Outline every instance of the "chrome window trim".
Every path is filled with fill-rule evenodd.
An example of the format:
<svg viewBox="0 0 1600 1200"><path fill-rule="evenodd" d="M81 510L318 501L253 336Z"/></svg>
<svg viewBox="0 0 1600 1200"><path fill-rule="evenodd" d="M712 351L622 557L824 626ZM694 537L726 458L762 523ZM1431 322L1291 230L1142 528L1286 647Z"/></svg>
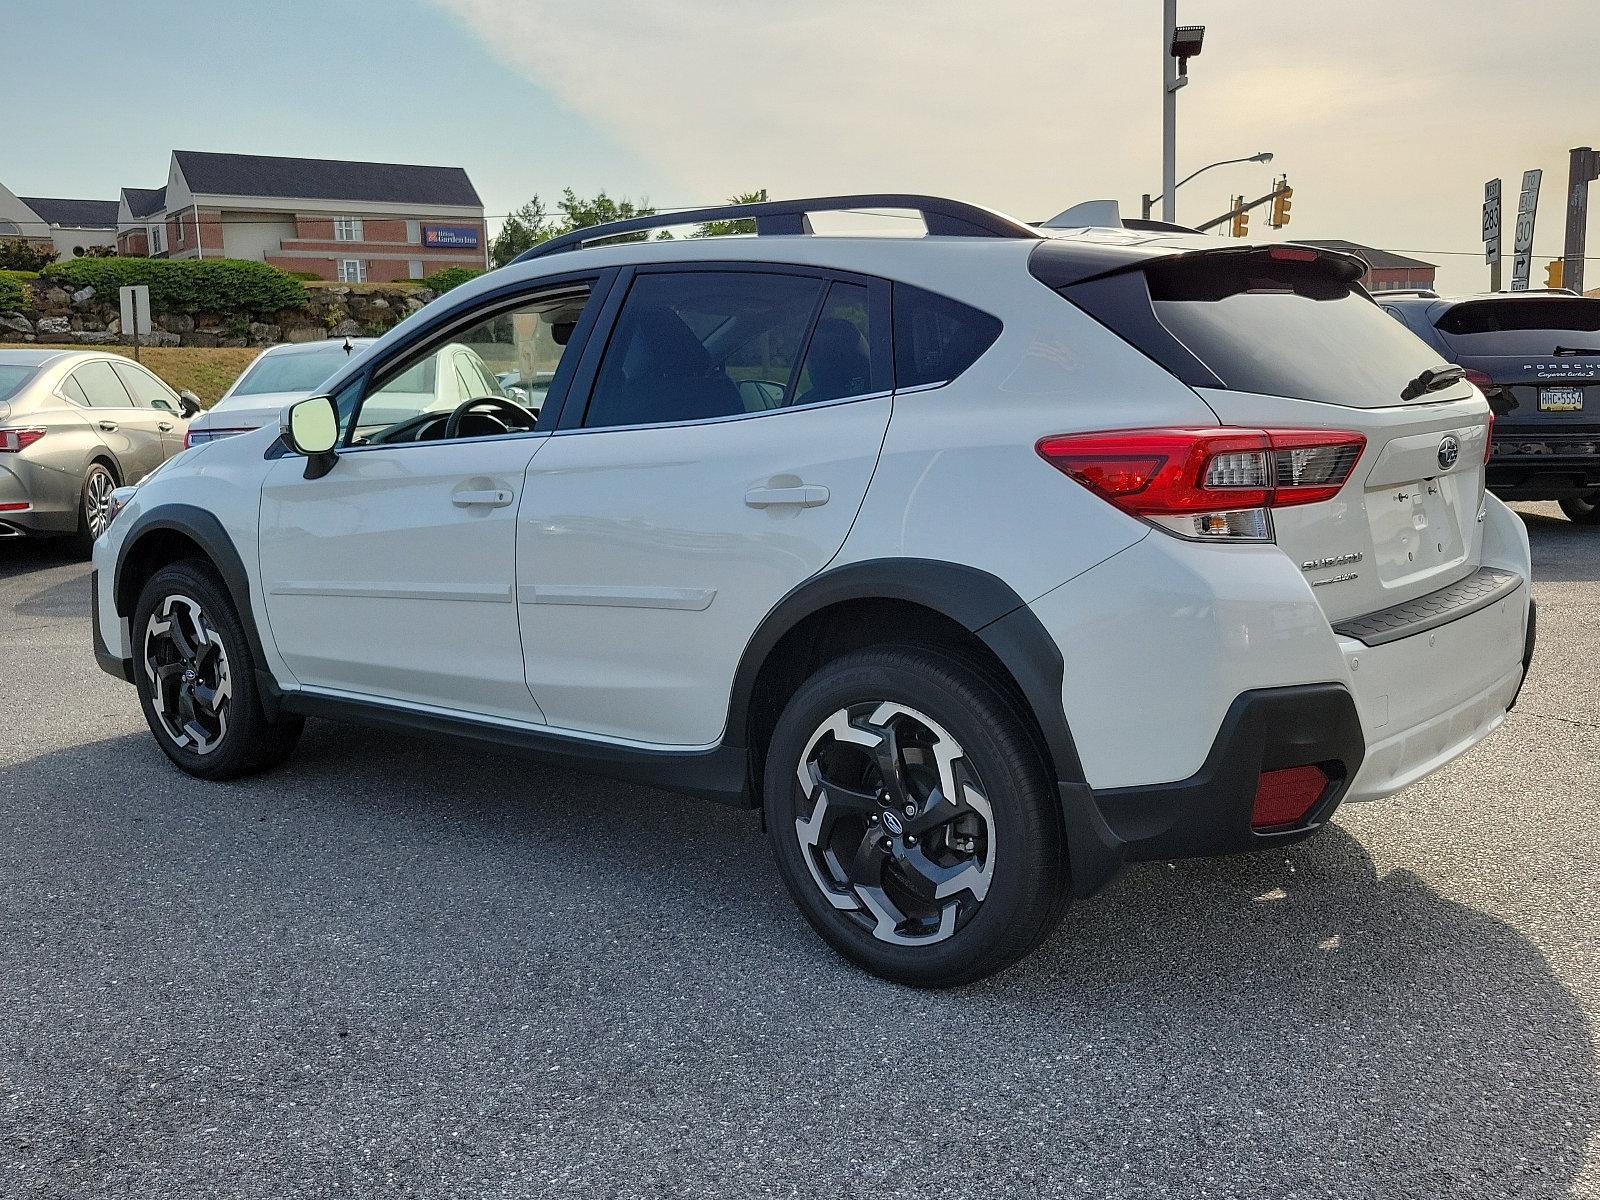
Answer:
<svg viewBox="0 0 1600 1200"><path fill-rule="evenodd" d="M777 416L793 412L819 409L894 396L892 388L869 393L743 413L726 414L720 416L669 422L646 422L624 425L576 427L552 431L554 436L690 427L736 422L757 418Z"/></svg>

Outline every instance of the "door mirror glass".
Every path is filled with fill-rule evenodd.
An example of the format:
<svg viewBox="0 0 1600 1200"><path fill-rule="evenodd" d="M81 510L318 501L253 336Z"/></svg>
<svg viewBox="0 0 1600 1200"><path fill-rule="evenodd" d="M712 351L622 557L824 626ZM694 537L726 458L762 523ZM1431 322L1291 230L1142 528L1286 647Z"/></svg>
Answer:
<svg viewBox="0 0 1600 1200"><path fill-rule="evenodd" d="M334 402L330 397L320 396L297 402L288 408L281 423L282 438L291 450L306 457L324 455L332 452L338 440L338 417Z"/></svg>

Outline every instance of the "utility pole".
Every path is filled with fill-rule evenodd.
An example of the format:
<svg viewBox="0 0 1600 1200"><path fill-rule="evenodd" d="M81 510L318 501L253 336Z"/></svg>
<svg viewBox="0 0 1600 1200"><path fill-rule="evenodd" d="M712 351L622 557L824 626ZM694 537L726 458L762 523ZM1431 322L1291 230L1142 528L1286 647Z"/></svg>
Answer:
<svg viewBox="0 0 1600 1200"><path fill-rule="evenodd" d="M1600 154L1588 146L1571 149L1564 251L1563 285L1582 295L1584 286L1588 184L1600 177Z"/></svg>
<svg viewBox="0 0 1600 1200"><path fill-rule="evenodd" d="M1178 61L1172 52L1177 16L1177 0L1164 0L1164 17L1162 41L1163 79L1163 125L1162 220L1175 223L1176 142L1176 92L1187 80L1178 74Z"/></svg>

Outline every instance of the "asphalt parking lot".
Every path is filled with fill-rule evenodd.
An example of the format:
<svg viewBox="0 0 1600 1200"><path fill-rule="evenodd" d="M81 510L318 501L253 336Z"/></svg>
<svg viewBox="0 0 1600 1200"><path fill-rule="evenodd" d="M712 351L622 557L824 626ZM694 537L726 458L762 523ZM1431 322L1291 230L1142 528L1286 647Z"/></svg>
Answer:
<svg viewBox="0 0 1600 1200"><path fill-rule="evenodd" d="M1552 505L1528 505L1542 634L1534 672L1504 731L1445 771L1389 802L1347 809L1320 837L1276 856L1140 867L1071 912L1049 944L1009 974L965 990L931 995L880 983L835 959L789 906L753 815L536 766L471 747L314 723L288 767L242 784L204 785L177 774L148 738L131 689L98 671L89 650L87 567L46 548L0 545L0 551L0 1196L788 1196L1543 1197L1600 1195L1600 953L1600 532L1570 526Z"/></svg>

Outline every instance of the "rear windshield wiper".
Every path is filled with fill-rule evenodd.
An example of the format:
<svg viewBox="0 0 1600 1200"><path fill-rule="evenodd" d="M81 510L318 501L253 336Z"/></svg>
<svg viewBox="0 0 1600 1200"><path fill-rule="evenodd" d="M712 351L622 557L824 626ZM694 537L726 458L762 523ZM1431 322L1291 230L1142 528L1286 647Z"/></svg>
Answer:
<svg viewBox="0 0 1600 1200"><path fill-rule="evenodd" d="M1588 347L1566 347L1558 345L1554 349L1554 356L1600 356L1600 348Z"/></svg>
<svg viewBox="0 0 1600 1200"><path fill-rule="evenodd" d="M1464 378L1465 372L1464 368L1457 364L1448 364L1436 369L1425 369L1405 386L1400 397L1403 401L1408 401L1417 397L1446 387Z"/></svg>

